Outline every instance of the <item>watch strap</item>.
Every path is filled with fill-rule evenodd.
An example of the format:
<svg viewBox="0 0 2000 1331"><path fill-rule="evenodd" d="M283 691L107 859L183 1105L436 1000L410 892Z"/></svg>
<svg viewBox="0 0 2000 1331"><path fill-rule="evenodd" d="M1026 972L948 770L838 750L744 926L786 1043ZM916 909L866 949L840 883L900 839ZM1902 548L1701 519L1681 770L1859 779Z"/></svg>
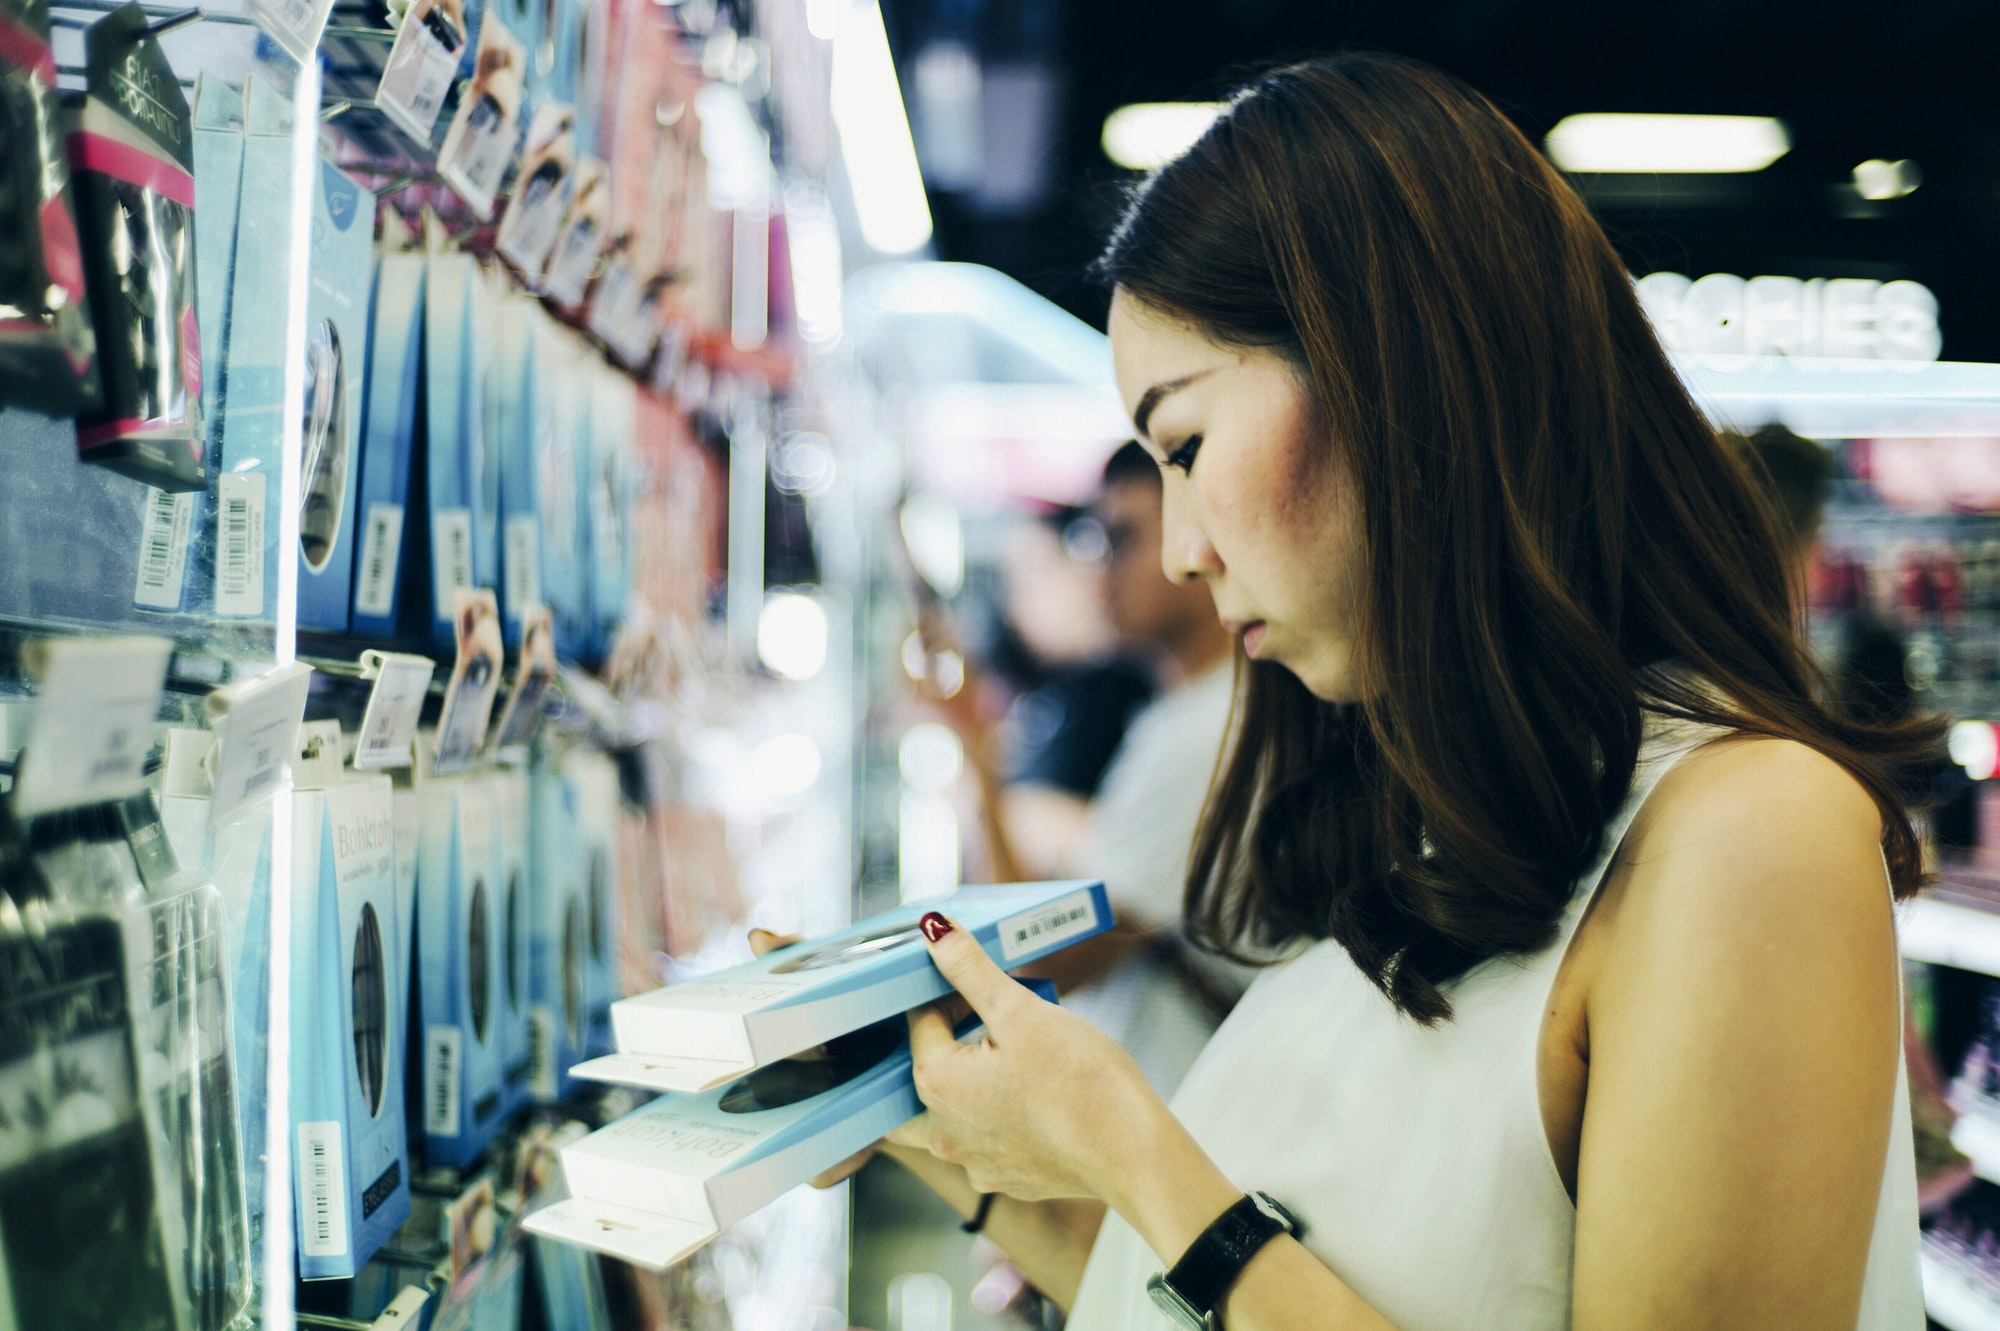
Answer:
<svg viewBox="0 0 2000 1331"><path fill-rule="evenodd" d="M1296 1222L1284 1208L1265 1194L1253 1192L1242 1197L1204 1230L1165 1277L1166 1283L1198 1314L1207 1315L1220 1302L1253 1256L1277 1234L1296 1232Z"/></svg>

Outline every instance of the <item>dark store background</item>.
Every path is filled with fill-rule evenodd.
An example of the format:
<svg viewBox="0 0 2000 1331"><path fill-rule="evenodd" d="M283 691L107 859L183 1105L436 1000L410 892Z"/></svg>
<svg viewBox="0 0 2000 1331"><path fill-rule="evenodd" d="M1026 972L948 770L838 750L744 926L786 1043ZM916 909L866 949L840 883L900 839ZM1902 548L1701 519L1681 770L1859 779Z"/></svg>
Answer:
<svg viewBox="0 0 2000 1331"><path fill-rule="evenodd" d="M1128 102L1216 99L1245 73L1278 59L1357 46L1410 54L1452 71L1496 100L1536 142L1565 114L1594 111L1776 115L1789 127L1793 149L1765 171L1741 175L1576 177L1633 270L1919 280L1939 296L1945 360L2000 361L2000 79L2000 7L1987 0L1927 0L1905 4L1702 0L1637 5L1578 0L1449 0L1440 4L1316 0L885 0L884 11L930 192L937 257L995 266L1099 325L1104 299L1082 277L1132 175L1107 160L1099 142L1105 115ZM1865 201L1851 183L1854 165L1871 158L1915 160L1924 182L1912 195L1884 202Z"/></svg>

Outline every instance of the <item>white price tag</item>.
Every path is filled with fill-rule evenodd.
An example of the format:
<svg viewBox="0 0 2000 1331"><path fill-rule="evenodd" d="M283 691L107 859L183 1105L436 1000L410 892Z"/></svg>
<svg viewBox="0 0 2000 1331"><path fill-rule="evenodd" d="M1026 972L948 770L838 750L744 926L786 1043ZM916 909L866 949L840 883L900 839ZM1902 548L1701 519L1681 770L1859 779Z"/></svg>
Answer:
<svg viewBox="0 0 2000 1331"><path fill-rule="evenodd" d="M218 496L215 607L218 615L228 617L256 617L265 614L264 541L267 476L260 472L224 472L218 482Z"/></svg>
<svg viewBox="0 0 2000 1331"><path fill-rule="evenodd" d="M431 1136L457 1137L460 1132L459 1073L462 1033L456 1026L430 1024L427 1028L427 1046L424 1064L424 1131Z"/></svg>
<svg viewBox="0 0 2000 1331"><path fill-rule="evenodd" d="M357 572L357 582L353 608L358 615L388 616L394 608L394 594L397 586L404 512L400 505L373 502L367 510L363 540Z"/></svg>
<svg viewBox="0 0 2000 1331"><path fill-rule="evenodd" d="M372 652L363 655L364 678L372 667L374 684L366 707L353 760L357 771L408 766L413 762L413 742L435 663L425 656Z"/></svg>
<svg viewBox="0 0 2000 1331"><path fill-rule="evenodd" d="M193 492L172 493L154 487L148 492L139 548L137 577L133 601L140 608L170 611L179 609L183 596L185 571L196 496Z"/></svg>
<svg viewBox="0 0 2000 1331"><path fill-rule="evenodd" d="M465 508L444 508L435 510L432 521L433 545L434 601L438 618L444 618L453 604L455 593L473 589L472 518L470 510Z"/></svg>
<svg viewBox="0 0 2000 1331"><path fill-rule="evenodd" d="M558 1073L555 1043L556 1025L554 1011L546 1004L534 1004L529 1014L530 1069L528 1083L530 1094L553 1100L558 1095Z"/></svg>
<svg viewBox="0 0 2000 1331"><path fill-rule="evenodd" d="M376 94L376 105L421 147L426 147L456 72L466 40L464 30L452 10L432 0L417 0L403 19Z"/></svg>
<svg viewBox="0 0 2000 1331"><path fill-rule="evenodd" d="M312 60L333 5L333 0L248 0L247 8L259 25L283 46L293 59L302 64Z"/></svg>
<svg viewBox="0 0 2000 1331"><path fill-rule="evenodd" d="M28 663L42 682L12 794L15 812L22 817L126 797L144 787L143 762L149 749L171 646L165 639L137 637L48 639L31 646Z"/></svg>
<svg viewBox="0 0 2000 1331"><path fill-rule="evenodd" d="M301 1226L301 1251L310 1257L342 1257L348 1252L346 1189L342 1143L342 1125L337 1121L317 1121L298 1124L298 1173Z"/></svg>
<svg viewBox="0 0 2000 1331"><path fill-rule="evenodd" d="M207 700L212 724L219 732L210 809L210 827L219 827L241 810L270 796L276 789L286 764L295 756L309 685L310 667L295 662L217 691Z"/></svg>
<svg viewBox="0 0 2000 1331"><path fill-rule="evenodd" d="M508 619L519 625L530 607L540 602L539 567L539 519L534 513L509 516L504 528L506 612Z"/></svg>

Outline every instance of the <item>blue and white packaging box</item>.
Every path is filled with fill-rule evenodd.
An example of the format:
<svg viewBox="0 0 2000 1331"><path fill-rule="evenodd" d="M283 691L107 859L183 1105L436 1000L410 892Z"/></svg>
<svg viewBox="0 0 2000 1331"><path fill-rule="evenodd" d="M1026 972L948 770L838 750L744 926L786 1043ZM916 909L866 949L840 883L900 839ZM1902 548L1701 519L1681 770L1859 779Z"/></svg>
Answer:
<svg viewBox="0 0 2000 1331"><path fill-rule="evenodd" d="M572 1075L669 1091L705 1091L751 1071L896 1015L951 992L924 947L918 922L928 910L942 911L965 929L1003 969L1024 966L1111 927L1114 918L1101 881L1068 881L965 889L949 897L905 904L830 935L779 949L738 967L618 1001L611 1008L618 1053L573 1067Z"/></svg>
<svg viewBox="0 0 2000 1331"><path fill-rule="evenodd" d="M425 257L420 253L388 252L381 255L377 267L358 487L357 520L359 533L353 574L352 631L358 635L388 639L426 636L429 626L421 620L428 611L405 601L425 602L423 595L405 597L406 560L425 545L411 524L424 516L411 514L416 437L422 413L423 382L420 373L423 336Z"/></svg>
<svg viewBox="0 0 2000 1331"><path fill-rule="evenodd" d="M289 197L291 139L289 102L253 77L246 81L244 146L226 370L228 395L216 496L217 531L214 561L214 609L219 618L271 619L276 607L279 469L284 425L283 404L286 303L270 298L288 282L290 234L282 209L270 208L269 199ZM316 159L307 305L305 431L298 552L282 554L298 560L298 623L301 628L343 633L349 628L355 502L351 478L358 452L369 329L374 197L329 163Z"/></svg>
<svg viewBox="0 0 2000 1331"><path fill-rule="evenodd" d="M585 1024L585 1055L608 1054L614 1049L610 1010L623 991L618 977L621 930L620 822L622 803L620 778L615 760L595 748L577 745L564 756L563 765L577 791L577 855L583 876L581 886L586 928L586 963L584 972Z"/></svg>
<svg viewBox="0 0 2000 1331"><path fill-rule="evenodd" d="M544 319L538 300L513 290L496 297L500 313L493 335L495 373L489 378L488 389L494 403L495 438L491 441L500 456L501 570L500 598L503 636L508 647L519 646L526 613L543 602L541 519L537 498L541 482L539 437L549 424L536 324Z"/></svg>
<svg viewBox="0 0 2000 1331"><path fill-rule="evenodd" d="M580 336L543 315L536 322L536 355L540 365L537 424L530 463L540 556L540 594L550 611L557 653L565 659L581 657L590 635L589 467L593 384L602 364Z"/></svg>
<svg viewBox="0 0 2000 1331"><path fill-rule="evenodd" d="M575 1084L569 1070L586 1056L587 1014L584 992L588 927L582 887L584 877L579 857L579 793L577 785L557 762L538 763L531 771L531 851L533 870L530 881L530 1098L537 1104L554 1104L568 1098Z"/></svg>
<svg viewBox="0 0 2000 1331"><path fill-rule="evenodd" d="M635 543L632 522L638 479L635 444L636 416L635 388L630 380L604 367L599 372L593 405L589 463L591 636L585 655L600 660L609 654L612 637L624 619L632 596Z"/></svg>
<svg viewBox="0 0 2000 1331"><path fill-rule="evenodd" d="M293 1180L299 1272L304 1279L351 1278L410 1214L409 1168L403 1100L404 1014L397 1010L393 960L399 955L393 846L394 826L391 784L386 775L339 779L337 725L332 725L333 773L324 789L299 788L294 797L291 1008L291 1101Z"/></svg>
<svg viewBox="0 0 2000 1331"><path fill-rule="evenodd" d="M503 1092L507 1109L528 1102L530 1065L529 1015L531 1004L532 935L530 925L532 910L530 878L533 870L530 842L532 794L529 774L525 768L502 768L484 778L492 786L497 809L496 825L500 891L499 918L504 948L500 1045Z"/></svg>
<svg viewBox="0 0 2000 1331"><path fill-rule="evenodd" d="M923 1109L913 1082L907 1028L899 1019L854 1030L813 1055L768 1065L706 1092L667 1094L563 1149L562 1163L571 1198L534 1213L525 1223L530 1231L590 1248L656 1270L677 1262L753 1212L888 1134ZM1042 981L1033 987L1052 1001L1053 988ZM976 1038L980 1028L970 1022L960 1038Z"/></svg>
<svg viewBox="0 0 2000 1331"><path fill-rule="evenodd" d="M492 405L485 383L492 362L489 282L472 255L439 250L428 257L424 306L426 374L426 477L428 492L428 545L431 555L430 638L440 646L454 643L453 606L455 590L499 587L499 452L490 438Z"/></svg>
<svg viewBox="0 0 2000 1331"><path fill-rule="evenodd" d="M501 1079L501 1020L505 963L498 912L498 847L492 786L477 778L434 778L420 781L421 817L417 878L418 994L424 1040L420 1063L425 1164L460 1168L475 1161L504 1124L507 1109Z"/></svg>

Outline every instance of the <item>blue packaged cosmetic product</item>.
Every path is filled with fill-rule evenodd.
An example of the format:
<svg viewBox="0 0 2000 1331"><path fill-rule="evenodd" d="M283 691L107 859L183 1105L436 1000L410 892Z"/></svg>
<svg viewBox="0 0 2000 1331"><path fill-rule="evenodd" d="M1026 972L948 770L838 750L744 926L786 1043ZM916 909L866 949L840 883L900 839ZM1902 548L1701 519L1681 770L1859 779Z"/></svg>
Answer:
<svg viewBox="0 0 2000 1331"><path fill-rule="evenodd" d="M357 521L360 536L354 552L352 630L357 635L386 639L427 636L423 594L406 595L406 561L424 545L415 526L425 515L411 515L413 473L424 386L420 374L423 337L425 257L416 253L382 253L377 268L358 488Z"/></svg>
<svg viewBox="0 0 2000 1331"><path fill-rule="evenodd" d="M302 1279L351 1278L410 1214L409 1169L403 1100L403 1014L397 1010L393 960L400 954L394 866L392 789L386 775L340 780L335 726L331 783L322 789L300 789L295 796L291 1010L291 1106L298 1263Z"/></svg>
<svg viewBox="0 0 2000 1331"><path fill-rule="evenodd" d="M611 1008L618 1053L572 1068L574 1075L671 1091L699 1092L951 992L923 944L917 921L929 910L941 911L967 930L999 965L1011 970L1111 928L1114 919L1101 882L1072 881L963 889L948 898L908 903L825 937L795 944L729 970L618 1001Z"/></svg>
<svg viewBox="0 0 2000 1331"><path fill-rule="evenodd" d="M521 495L520 486L532 479L531 497L537 517L536 535L540 556L539 591L550 611L557 654L571 660L581 656L589 635L589 529L588 466L593 393L600 371L609 374L578 335L543 315L535 324L535 353L539 366L535 429L524 475L520 475L511 493Z"/></svg>
<svg viewBox="0 0 2000 1331"><path fill-rule="evenodd" d="M563 765L577 791L577 831L575 856L580 865L582 902L586 928L584 982L586 1056L612 1053L614 1046L611 1025L611 1006L622 993L619 980L620 914L620 866L619 823L622 798L616 762L595 748L577 747L564 756Z"/></svg>
<svg viewBox="0 0 2000 1331"><path fill-rule="evenodd" d="M667 1094L561 1150L570 1199L539 1210L525 1222L529 1230L658 1270L680 1260L759 1208L885 1136L923 1109L912 1079L907 1027L899 1017L853 1031L810 1053L748 1072L706 1092ZM1035 981L1036 993L1053 1002L1053 986ZM960 1038L977 1038L979 1027L968 1020Z"/></svg>
<svg viewBox="0 0 2000 1331"><path fill-rule="evenodd" d="M537 326L545 317L537 300L514 291L499 296L500 314L493 337L495 371L487 386L494 400L495 437L490 441L500 457L501 567L500 599L504 640L510 648L520 644L525 614L543 601L540 510L538 506L540 438L548 419Z"/></svg>
<svg viewBox="0 0 2000 1331"><path fill-rule="evenodd" d="M583 874L576 851L579 838L579 787L558 763L539 763L531 770L530 919L530 1099L537 1104L554 1104L568 1098L575 1084L569 1070L583 1059L587 1035L584 987L588 927L583 895Z"/></svg>
<svg viewBox="0 0 2000 1331"><path fill-rule="evenodd" d="M500 1042L503 1097L508 1111L529 1100L530 1045L529 1028L532 957L530 878L533 869L530 846L532 792L529 774L525 768L504 768L485 778L492 786L497 809L496 825L499 893L498 915L502 942L503 971Z"/></svg>
<svg viewBox="0 0 2000 1331"><path fill-rule="evenodd" d="M636 407L632 382L621 377L602 376L593 403L588 479L591 625L586 657L600 661L609 654L612 638L624 618L631 597L635 548L632 521L638 477L634 446Z"/></svg>
<svg viewBox="0 0 2000 1331"><path fill-rule="evenodd" d="M463 253L439 252L428 257L424 306L426 375L426 472L431 563L430 636L440 647L454 643L453 604L456 590L498 589L500 453L493 439L492 406L485 382L492 358L491 292L476 260Z"/></svg>
<svg viewBox="0 0 2000 1331"><path fill-rule="evenodd" d="M504 1123L506 1107L501 1076L501 1035L505 958L498 912L498 849L492 786L481 779L436 778L420 782L421 826L417 875L418 995L425 1044L421 1052L422 1114L426 1165L463 1167L476 1161Z"/></svg>

